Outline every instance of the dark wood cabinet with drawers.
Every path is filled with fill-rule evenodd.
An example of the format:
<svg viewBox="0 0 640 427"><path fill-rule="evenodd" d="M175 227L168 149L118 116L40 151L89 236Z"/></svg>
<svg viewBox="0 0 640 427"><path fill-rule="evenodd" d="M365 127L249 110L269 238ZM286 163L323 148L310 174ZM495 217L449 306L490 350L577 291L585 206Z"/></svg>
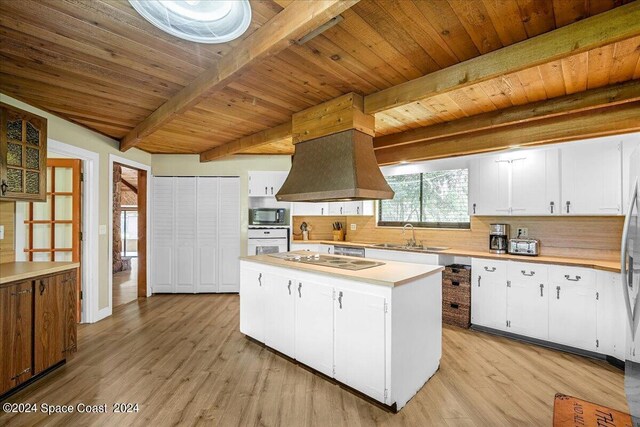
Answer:
<svg viewBox="0 0 640 427"><path fill-rule="evenodd" d="M76 350L77 319L75 303L76 269L63 272L0 285L0 361L0 399L9 394L20 385L44 373L49 369L64 362L70 353Z"/></svg>
<svg viewBox="0 0 640 427"><path fill-rule="evenodd" d="M470 323L471 291L471 267L467 265L455 264L444 267L442 288L443 316L443 323L457 326L469 329Z"/></svg>

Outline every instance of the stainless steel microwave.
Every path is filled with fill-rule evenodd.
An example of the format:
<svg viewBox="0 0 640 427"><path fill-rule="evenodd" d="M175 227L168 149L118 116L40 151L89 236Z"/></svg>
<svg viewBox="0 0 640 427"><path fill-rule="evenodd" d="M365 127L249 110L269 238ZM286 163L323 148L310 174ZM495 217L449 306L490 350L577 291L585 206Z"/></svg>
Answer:
<svg viewBox="0 0 640 427"><path fill-rule="evenodd" d="M288 225L288 217L286 209L278 208L258 208L254 209L249 209L249 225Z"/></svg>

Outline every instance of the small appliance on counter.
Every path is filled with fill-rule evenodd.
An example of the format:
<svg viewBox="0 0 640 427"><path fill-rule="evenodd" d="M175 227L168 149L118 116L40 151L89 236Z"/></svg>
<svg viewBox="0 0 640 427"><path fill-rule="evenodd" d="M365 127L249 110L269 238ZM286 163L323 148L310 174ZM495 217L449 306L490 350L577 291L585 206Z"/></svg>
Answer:
<svg viewBox="0 0 640 427"><path fill-rule="evenodd" d="M519 255L538 256L540 251L540 241L536 239L520 238L509 239L508 252L511 254Z"/></svg>
<svg viewBox="0 0 640 427"><path fill-rule="evenodd" d="M271 226L281 226L288 225L288 217L287 210L282 208L255 208L253 209L249 209L249 225Z"/></svg>
<svg viewBox="0 0 640 427"><path fill-rule="evenodd" d="M497 254L507 254L509 235L509 224L490 224L489 247L489 252Z"/></svg>

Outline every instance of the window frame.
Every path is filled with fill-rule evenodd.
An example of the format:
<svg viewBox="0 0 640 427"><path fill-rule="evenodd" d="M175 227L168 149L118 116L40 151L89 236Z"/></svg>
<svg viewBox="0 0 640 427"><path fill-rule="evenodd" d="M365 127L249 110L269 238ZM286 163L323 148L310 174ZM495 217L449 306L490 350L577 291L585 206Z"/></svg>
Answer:
<svg viewBox="0 0 640 427"><path fill-rule="evenodd" d="M382 204L383 200L380 200L377 204L377 212L376 225L379 227L402 227L406 224L410 224L416 228L444 229L461 230L471 230L471 216L469 215L469 222L434 222L412 221L403 222L401 221L382 221ZM422 216L423 210L423 195L424 173L430 173L431 171L426 172L417 172L420 176L419 193L420 211L420 216ZM466 169L469 175L469 167L462 167L456 169ZM469 185L468 180L467 183Z"/></svg>

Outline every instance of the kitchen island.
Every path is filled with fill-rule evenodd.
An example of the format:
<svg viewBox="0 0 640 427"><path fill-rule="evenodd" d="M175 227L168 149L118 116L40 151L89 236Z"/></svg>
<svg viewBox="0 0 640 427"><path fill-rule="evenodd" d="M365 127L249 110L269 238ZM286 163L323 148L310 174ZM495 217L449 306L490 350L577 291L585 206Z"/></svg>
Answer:
<svg viewBox="0 0 640 427"><path fill-rule="evenodd" d="M241 257L240 312L240 329L242 333L313 369L346 385L394 410L400 410L438 369L442 352L441 291L441 266L415 264L339 256L329 256L301 251L279 254Z"/></svg>

